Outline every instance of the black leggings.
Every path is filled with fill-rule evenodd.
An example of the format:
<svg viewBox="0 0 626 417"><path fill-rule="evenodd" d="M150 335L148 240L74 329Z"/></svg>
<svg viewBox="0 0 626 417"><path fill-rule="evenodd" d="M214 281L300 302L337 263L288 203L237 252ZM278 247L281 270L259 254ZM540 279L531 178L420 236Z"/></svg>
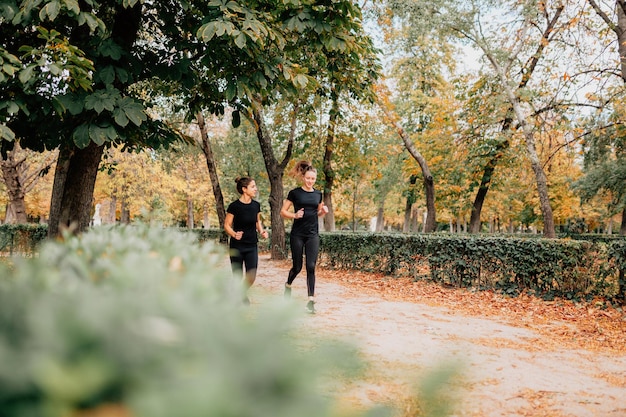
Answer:
<svg viewBox="0 0 626 417"><path fill-rule="evenodd" d="M307 291L309 297L314 296L315 288L315 270L319 251L320 239L318 235L307 237L297 236L291 235L290 240L290 244L293 264L288 275L287 284L291 285L302 268L303 264L303 254L306 254Z"/></svg>
<svg viewBox="0 0 626 417"><path fill-rule="evenodd" d="M238 248L230 248L230 258L231 266L234 276L243 277L243 268L245 265L246 275L246 282L247 286L251 286L254 282L256 278L256 272L258 265L258 247L254 246Z"/></svg>

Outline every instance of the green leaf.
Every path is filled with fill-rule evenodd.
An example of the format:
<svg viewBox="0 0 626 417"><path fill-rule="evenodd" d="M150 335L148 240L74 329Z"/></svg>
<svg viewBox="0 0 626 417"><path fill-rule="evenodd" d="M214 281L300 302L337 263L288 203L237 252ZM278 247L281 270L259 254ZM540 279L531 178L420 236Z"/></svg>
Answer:
<svg viewBox="0 0 626 417"><path fill-rule="evenodd" d="M33 78L33 74L34 70L37 67L34 65L29 65L21 71L20 71L19 75L19 79L22 84L26 84Z"/></svg>
<svg viewBox="0 0 626 417"><path fill-rule="evenodd" d="M15 133L4 124L0 124L0 139L3 140L11 141L15 140Z"/></svg>
<svg viewBox="0 0 626 417"><path fill-rule="evenodd" d="M8 75L10 77L14 75L16 69L13 65L9 64L3 64L2 69L2 71Z"/></svg>
<svg viewBox="0 0 626 417"><path fill-rule="evenodd" d="M41 9L39 13L39 17L42 21L46 20L46 15L51 21L55 20L59 13L61 6L59 1L50 1Z"/></svg>
<svg viewBox="0 0 626 417"><path fill-rule="evenodd" d="M233 100L236 95L237 91L237 87L235 83L233 82L229 82L225 92L227 102Z"/></svg>
<svg viewBox="0 0 626 417"><path fill-rule="evenodd" d="M63 4L64 3L66 8L77 15L80 13L80 7L78 1L74 0L63 0Z"/></svg>
<svg viewBox="0 0 626 417"><path fill-rule="evenodd" d="M98 145L102 145L107 141L108 137L107 133L107 129L94 124L89 126L89 137L92 141Z"/></svg>
<svg viewBox="0 0 626 417"><path fill-rule="evenodd" d="M105 26L103 22L99 19L94 16L93 14L85 12L80 12L77 18L78 24L81 26L86 23L90 29L91 33L95 32L96 29L104 30Z"/></svg>
<svg viewBox="0 0 626 417"><path fill-rule="evenodd" d="M242 33L240 32L235 39L236 46L243 50L246 45L246 36Z"/></svg>
<svg viewBox="0 0 626 417"><path fill-rule="evenodd" d="M92 397L102 391L114 378L114 373L108 363L95 355L82 355L72 361L66 361L49 355L40 361L37 366L35 379L46 394L53 398L62 398L67 401L78 402L83 399Z"/></svg>
<svg viewBox="0 0 626 417"><path fill-rule="evenodd" d="M9 102L6 108L7 109L7 113L10 115L16 114L19 110L19 108L18 104L12 101L10 102Z"/></svg>
<svg viewBox="0 0 626 417"><path fill-rule="evenodd" d="M90 143L89 132L89 128L87 124L82 124L75 129L72 135L72 139L74 143L78 148L83 149L87 147Z"/></svg>
<svg viewBox="0 0 626 417"><path fill-rule="evenodd" d="M122 50L120 46L116 44L113 40L107 39L99 47L98 51L102 56L111 58L114 60L119 60L122 55Z"/></svg>
<svg viewBox="0 0 626 417"><path fill-rule="evenodd" d="M255 83L259 84L262 88L266 88L268 84L266 77L264 76L262 72L258 71L253 74L252 78Z"/></svg>
<svg viewBox="0 0 626 417"><path fill-rule="evenodd" d="M284 66L283 69L283 75L286 80L290 80L292 79L292 75L290 71L288 70L287 66Z"/></svg>
<svg viewBox="0 0 626 417"><path fill-rule="evenodd" d="M55 63L52 63L48 65L48 70L49 68L50 73L56 76L57 76L63 73L61 72L63 71L61 67Z"/></svg>
<svg viewBox="0 0 626 417"><path fill-rule="evenodd" d="M92 94L88 95L85 100L85 108L89 110L94 109L99 115L103 110L113 111L115 107L115 102L117 97L119 97L119 91L112 89L107 90L100 90L96 91Z"/></svg>
<svg viewBox="0 0 626 417"><path fill-rule="evenodd" d="M206 42L210 41L212 39L216 32L216 23L214 22L210 22L208 23L203 25L198 29L197 33L197 37L203 41Z"/></svg>
<svg viewBox="0 0 626 417"><path fill-rule="evenodd" d="M102 82L106 84L112 84L115 79L115 68L110 65L105 67L98 73Z"/></svg>
<svg viewBox="0 0 626 417"><path fill-rule="evenodd" d="M244 11L242 8L237 2L233 1L229 1L225 6L226 6L226 8L236 13L243 13Z"/></svg>
<svg viewBox="0 0 626 417"><path fill-rule="evenodd" d="M121 109L120 108L116 108L113 113L114 119L116 124L122 127L126 127L128 125L129 121L128 117L127 117L125 112Z"/></svg>
<svg viewBox="0 0 626 417"><path fill-rule="evenodd" d="M147 116L142 105L131 98L126 97L119 101L118 106L119 109L124 112L125 117L127 118L137 126L141 125L143 121L147 120ZM116 120L117 123L117 117Z"/></svg>
<svg viewBox="0 0 626 417"><path fill-rule="evenodd" d="M115 73L116 71L116 75L119 81L123 83L127 83L130 79L129 73L127 70L120 68L116 68Z"/></svg>
<svg viewBox="0 0 626 417"><path fill-rule="evenodd" d="M77 78L79 79L74 79L74 85L78 87L83 90L88 91L92 89L92 83L90 79L86 78Z"/></svg>
<svg viewBox="0 0 626 417"><path fill-rule="evenodd" d="M299 87L303 88L307 86L308 82L308 78L303 74L299 74L294 78L293 83L296 87Z"/></svg>

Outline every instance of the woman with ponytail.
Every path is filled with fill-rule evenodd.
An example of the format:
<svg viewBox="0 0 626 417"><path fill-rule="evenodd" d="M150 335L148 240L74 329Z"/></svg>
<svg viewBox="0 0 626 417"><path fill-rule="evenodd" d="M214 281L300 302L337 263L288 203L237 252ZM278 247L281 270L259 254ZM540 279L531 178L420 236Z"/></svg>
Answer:
<svg viewBox="0 0 626 417"><path fill-rule="evenodd" d="M291 285L303 267L303 254L306 258L306 277L308 301L306 307L309 313L315 313L315 272L320 243L318 218L325 216L328 212L327 206L323 204L322 193L314 188L317 176L317 170L307 161L299 161L294 168L291 173L300 180L303 185L290 191L282 206L280 214L284 219L292 219L293 223L290 234L290 246L292 257L292 265L285 284L285 297L291 297Z"/></svg>

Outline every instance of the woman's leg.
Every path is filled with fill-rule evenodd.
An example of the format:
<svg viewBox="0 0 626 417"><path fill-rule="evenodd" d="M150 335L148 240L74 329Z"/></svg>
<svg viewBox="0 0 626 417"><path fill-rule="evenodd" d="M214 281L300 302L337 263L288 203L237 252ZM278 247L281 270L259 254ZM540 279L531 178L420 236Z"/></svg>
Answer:
<svg viewBox="0 0 626 417"><path fill-rule="evenodd" d="M258 266L258 248L255 246L241 250L242 253L243 263L245 267L245 276L246 278L245 283L246 289L250 287L254 284L256 278L256 274Z"/></svg>
<svg viewBox="0 0 626 417"><path fill-rule="evenodd" d="M309 297L313 297L315 292L315 272L319 251L320 240L319 236L315 236L307 239L305 243L306 264L307 282L307 291Z"/></svg>
<svg viewBox="0 0 626 417"><path fill-rule="evenodd" d="M289 272L287 281L286 285L291 287L291 285L298 274L301 270L303 265L304 239L301 237L292 235L290 238L290 244L292 256L292 267Z"/></svg>
<svg viewBox="0 0 626 417"><path fill-rule="evenodd" d="M229 248L230 254L230 259L231 267L233 274L235 278L243 277L243 258L239 250L235 248Z"/></svg>

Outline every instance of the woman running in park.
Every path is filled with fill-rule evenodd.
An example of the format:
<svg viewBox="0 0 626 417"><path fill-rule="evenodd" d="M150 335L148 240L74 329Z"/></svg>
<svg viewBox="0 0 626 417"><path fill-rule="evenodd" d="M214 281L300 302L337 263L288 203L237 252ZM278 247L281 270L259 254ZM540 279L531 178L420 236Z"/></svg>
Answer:
<svg viewBox="0 0 626 417"><path fill-rule="evenodd" d="M260 203L253 199L257 193L257 186L255 180L247 176L235 178L237 192L242 196L228 205L224 226L224 230L229 236L230 260L233 273L236 277L240 277L244 282L244 291L243 301L245 305L250 303L246 292L253 284L256 278L256 273L258 265L258 241L257 230L263 238L267 239L269 233L264 229L261 219L261 212ZM245 266L245 281L242 277Z"/></svg>
<svg viewBox="0 0 626 417"><path fill-rule="evenodd" d="M291 285L303 267L303 255L306 255L306 277L308 300L306 307L310 313L315 313L315 271L319 250L320 240L319 233L318 218L328 214L328 209L322 200L322 193L314 188L317 176L317 170L307 161L299 161L294 168L291 173L302 182L302 186L291 190L283 204L280 214L284 219L294 219L290 234L290 245L292 257L292 267L288 274L284 292L286 297L291 297Z"/></svg>

